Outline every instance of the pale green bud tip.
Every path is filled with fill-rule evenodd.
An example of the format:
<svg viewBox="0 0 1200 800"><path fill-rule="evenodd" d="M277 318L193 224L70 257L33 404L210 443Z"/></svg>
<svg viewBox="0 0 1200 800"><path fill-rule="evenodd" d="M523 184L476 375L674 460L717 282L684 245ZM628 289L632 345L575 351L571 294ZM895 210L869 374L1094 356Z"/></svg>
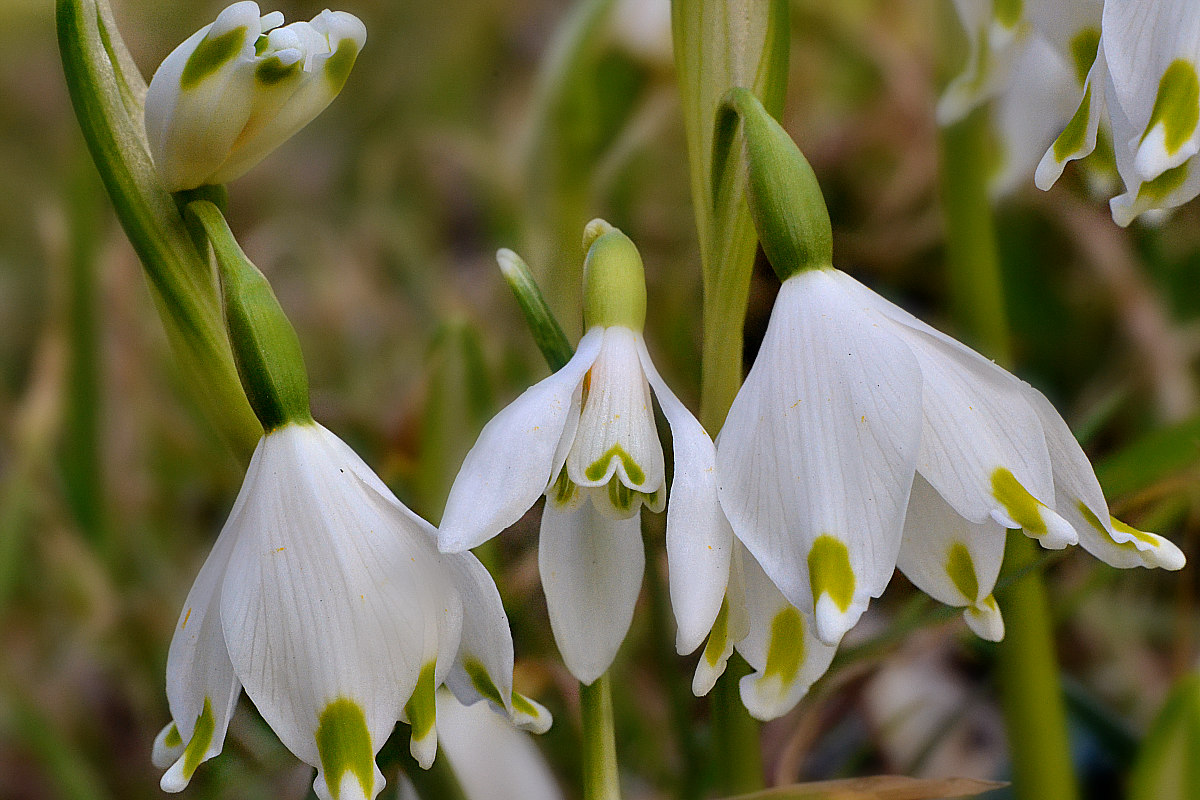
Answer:
<svg viewBox="0 0 1200 800"><path fill-rule="evenodd" d="M584 267L584 320L586 328L622 326L639 333L644 325L646 310L646 295L643 263L636 246L626 235L603 220L593 220L585 230L584 242L588 249Z"/></svg>
<svg viewBox="0 0 1200 800"><path fill-rule="evenodd" d="M793 140L750 91L736 87L726 94L718 111L714 141L714 182L721 182L739 117L742 123L748 174L747 199L763 249L780 279L785 280L802 271L830 267L832 263L832 236L829 215L814 172Z"/></svg>
<svg viewBox="0 0 1200 800"><path fill-rule="evenodd" d="M249 402L264 429L268 433L290 423L308 424L313 422L310 409L307 374L298 338L265 277L246 256L234 238L219 210L211 202L199 201L189 204L188 209L202 225L215 253L221 279L227 326L236 366Z"/></svg>

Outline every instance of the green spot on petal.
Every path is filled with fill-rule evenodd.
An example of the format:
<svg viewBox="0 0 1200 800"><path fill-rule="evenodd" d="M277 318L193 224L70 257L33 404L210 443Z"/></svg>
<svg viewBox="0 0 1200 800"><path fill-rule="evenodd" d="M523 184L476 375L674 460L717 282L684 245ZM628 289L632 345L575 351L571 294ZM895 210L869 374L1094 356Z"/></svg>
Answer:
<svg viewBox="0 0 1200 800"><path fill-rule="evenodd" d="M1069 46L1076 77L1081 86L1085 84L1087 76L1096 58L1100 37L1099 29L1092 27L1087 27L1078 32L1070 41Z"/></svg>
<svg viewBox="0 0 1200 800"><path fill-rule="evenodd" d="M1062 162L1072 155L1082 150L1085 146L1090 112L1091 88L1088 85L1080 104L1071 119L1052 145L1056 161Z"/></svg>
<svg viewBox="0 0 1200 800"><path fill-rule="evenodd" d="M994 5L994 16L997 22L1008 28L1012 28L1020 21L1023 8L1023 0L995 0Z"/></svg>
<svg viewBox="0 0 1200 800"><path fill-rule="evenodd" d="M264 86L272 86L299 74L302 66L302 61L297 61L290 64L284 64L277 56L263 61L255 69L255 81Z"/></svg>
<svg viewBox="0 0 1200 800"><path fill-rule="evenodd" d="M412 739L419 741L424 739L433 730L436 718L434 676L435 662L429 662L422 669L419 675L416 687L405 707L405 712L412 729Z"/></svg>
<svg viewBox="0 0 1200 800"><path fill-rule="evenodd" d="M541 712L535 704L527 698L519 693L513 691L512 696L512 706L515 711L528 717L535 718L541 717Z"/></svg>
<svg viewBox="0 0 1200 800"><path fill-rule="evenodd" d="M560 472L558 477L552 487L550 493L551 499L559 506L570 504L575 498L578 492L578 488L569 478L566 468L564 467Z"/></svg>
<svg viewBox="0 0 1200 800"><path fill-rule="evenodd" d="M463 661L463 666L468 675L475 690L484 698L503 708L505 704L500 691L481 662L473 658L468 658Z"/></svg>
<svg viewBox="0 0 1200 800"><path fill-rule="evenodd" d="M626 475L631 483L639 485L645 481L645 475L643 470L629 454L618 443L614 445L585 470L585 476L590 480L600 480L606 472L609 464L613 458L617 458L621 461Z"/></svg>
<svg viewBox="0 0 1200 800"><path fill-rule="evenodd" d="M847 611L852 601L856 583L854 573L850 565L848 550L844 543L829 535L822 535L816 539L808 556L808 565L814 603L818 602L821 594L828 594L842 612Z"/></svg>
<svg viewBox="0 0 1200 800"><path fill-rule="evenodd" d="M266 34L262 34L256 39L254 48L256 56L261 56L266 50L269 44L269 38Z"/></svg>
<svg viewBox="0 0 1200 800"><path fill-rule="evenodd" d="M334 93L340 92L345 83L356 60L358 53L358 47L353 40L343 39L338 45L337 49L325 62L323 68L324 74Z"/></svg>
<svg viewBox="0 0 1200 800"><path fill-rule="evenodd" d="M1119 547L1134 550L1138 549L1133 541L1119 542L1112 540L1109 532L1101 522L1097 515L1080 500L1076 506L1081 515L1091 527ZM1110 523L1113 529L1132 536L1138 541L1155 547L1159 546L1157 538L1151 534L1139 530L1125 523L1110 515Z"/></svg>
<svg viewBox="0 0 1200 800"><path fill-rule="evenodd" d="M214 73L236 56L240 49L247 30L242 26L215 37L202 39L185 64L180 81L181 88L186 89L192 88Z"/></svg>
<svg viewBox="0 0 1200 800"><path fill-rule="evenodd" d="M804 659L804 623L800 611L789 605L776 614L772 621L765 669L763 673L764 678L776 676L785 684L790 684L795 678Z"/></svg>
<svg viewBox="0 0 1200 800"><path fill-rule="evenodd" d="M192 736L184 751L183 758L182 775L185 780L190 780L196 769L203 761L205 756L211 745L215 729L215 721L210 699L206 695L202 710L196 721ZM181 740L176 729L176 739Z"/></svg>
<svg viewBox="0 0 1200 800"><path fill-rule="evenodd" d="M723 656L728 636L729 608L728 597L724 597L723 601L708 638L704 652L704 658L710 666L715 668Z"/></svg>
<svg viewBox="0 0 1200 800"><path fill-rule="evenodd" d="M333 799L338 800L343 776L349 771L355 776L365 796L372 797L374 786L374 756L370 735L362 707L351 699L343 697L330 702L321 713L315 739L326 784Z"/></svg>
<svg viewBox="0 0 1200 800"><path fill-rule="evenodd" d="M176 725L173 722L163 740L163 745L168 748L177 748L183 744L182 738Z"/></svg>
<svg viewBox="0 0 1200 800"><path fill-rule="evenodd" d="M1188 174L1189 162L1184 162L1176 167L1166 170L1153 180L1141 184L1137 197L1138 201L1149 200L1153 202L1160 202L1164 200L1184 183Z"/></svg>
<svg viewBox="0 0 1200 800"><path fill-rule="evenodd" d="M1168 154L1173 154L1193 135L1200 120L1200 82L1195 67L1185 59L1177 59L1171 63L1161 78L1154 106L1142 140L1160 123L1164 126L1164 142Z"/></svg>
<svg viewBox="0 0 1200 800"><path fill-rule="evenodd" d="M1047 527L1041 513L1042 504L1028 492L1008 469L1002 467L996 469L992 475L992 489L995 499L1001 504L1008 516L1022 528L1028 535L1036 537L1047 535Z"/></svg>
<svg viewBox="0 0 1200 800"><path fill-rule="evenodd" d="M949 549L945 566L946 572L956 588L969 603L975 603L979 593L978 578L970 551L963 542L955 541Z"/></svg>

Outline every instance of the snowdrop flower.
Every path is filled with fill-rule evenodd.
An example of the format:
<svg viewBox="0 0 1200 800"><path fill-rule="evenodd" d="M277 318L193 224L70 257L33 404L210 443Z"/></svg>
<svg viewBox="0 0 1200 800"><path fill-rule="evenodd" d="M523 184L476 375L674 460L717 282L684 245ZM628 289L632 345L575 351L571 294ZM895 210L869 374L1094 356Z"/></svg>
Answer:
<svg viewBox="0 0 1200 800"><path fill-rule="evenodd" d="M1200 147L1200 79L1197 72L1200 61L1200 16L1191 0L1164 0L1147 4L1132 0L1109 0L1104 6L1098 52L1089 72L1076 113L1044 156L1035 175L1038 187L1048 189L1058 178L1067 162L1089 155L1096 146L1098 131L1108 130L1111 134L1118 170L1126 191L1110 201L1114 220L1123 227L1144 212L1174 208L1200 194L1200 170L1194 158Z"/></svg>
<svg viewBox="0 0 1200 800"><path fill-rule="evenodd" d="M513 648L501 599L486 569L470 554L440 555L433 526L405 508L347 444L312 420L299 343L262 275L239 252L233 264L213 233L212 218L203 218L221 265L231 339L249 399L265 429L229 518L186 599L168 654L167 691L172 720L155 741L153 761L165 770L161 788L176 793L187 785L198 766L221 751L230 718L243 688L284 744L299 758L318 769L314 790L322 800L375 797L385 784L373 759L399 719L410 724L412 755L427 768L437 751L435 689L445 683L467 704L484 698L530 729L545 730L550 715L512 690Z"/></svg>
<svg viewBox="0 0 1200 800"><path fill-rule="evenodd" d="M643 505L659 512L666 499L664 456L655 425L651 391L657 399L672 430L675 464L667 523L667 547L671 573L671 595L677 618L681 653L698 648L718 614L727 580L731 549L716 500L713 444L698 422L666 386L650 359L642 335L646 304L643 267L635 246L623 233L598 220L587 226L584 314L587 331L568 364L528 390L486 425L453 484L439 531L439 546L445 552L460 552L484 542L518 520L544 494L546 498L539 544L539 566L555 638L568 670L588 685L607 670L629 627L645 567L638 512ZM517 256L501 250L502 267Z"/></svg>
<svg viewBox="0 0 1200 800"><path fill-rule="evenodd" d="M317 116L339 94L367 37L362 21L347 12L325 10L308 22L297 22L284 26L280 11L261 16L257 3L248 1L231 4L210 24L187 39L164 60L152 78L145 101L145 122L150 154L167 189L174 192L209 184L220 184L241 176Z"/></svg>
<svg viewBox="0 0 1200 800"><path fill-rule="evenodd" d="M1045 547L1058 549L1077 542L1113 566L1182 567L1183 554L1167 540L1113 520L1090 464L1060 416L1040 393L957 341L933 329L831 266L829 217L810 167L787 135L748 92L736 90L727 101L743 118L750 182L749 203L764 248L782 283L760 351L730 410L717 443L720 502L736 536L787 601L812 618L818 640L834 646L885 587L897 565L920 588L942 602L963 607L968 624L982 637L998 640L1003 634L1002 620L991 593L1002 559L1005 529L1022 529Z"/></svg>

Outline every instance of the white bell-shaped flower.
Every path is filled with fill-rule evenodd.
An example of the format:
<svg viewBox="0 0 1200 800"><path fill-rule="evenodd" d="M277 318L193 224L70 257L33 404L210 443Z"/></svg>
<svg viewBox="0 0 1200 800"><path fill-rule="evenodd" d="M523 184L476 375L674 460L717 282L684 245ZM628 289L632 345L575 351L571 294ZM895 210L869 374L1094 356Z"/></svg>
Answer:
<svg viewBox="0 0 1200 800"><path fill-rule="evenodd" d="M991 593L1003 554L1004 529L1020 529L1049 549L1077 543L1113 566L1182 567L1184 559L1178 548L1158 535L1140 532L1113 519L1090 464L1060 416L1039 392L965 346L930 327L835 269L802 269L784 280L755 364L731 408L717 445L720 501L736 535L788 601L813 618L818 639L832 646L857 621L872 597L880 596L897 564L916 585L940 601L964 607L968 623L981 637L1000 639L1004 628Z"/></svg>
<svg viewBox="0 0 1200 800"><path fill-rule="evenodd" d="M1119 173L1126 191L1110 201L1114 221L1124 226L1143 213L1175 208L1200 194L1200 167L1194 159L1200 148L1200 18L1192 0L1163 0L1151 4L1129 0L1110 0L1104 5L1098 53L1089 71L1082 97L1074 116L1044 156L1036 173L1037 186L1046 190L1057 180L1067 162L1089 155L1096 146L1098 131L1110 131Z"/></svg>
<svg viewBox="0 0 1200 800"><path fill-rule="evenodd" d="M324 10L310 21L285 25L280 11L261 16L257 3L246 0L226 7L212 24L196 32L168 55L153 76L145 100L145 127L151 156L168 191L177 191L226 182L242 175L317 116L341 90L366 39L366 28L358 18L346 12Z"/></svg>
<svg viewBox="0 0 1200 800"><path fill-rule="evenodd" d="M588 329L567 365L526 391L486 425L455 479L439 531L439 547L455 553L481 544L517 521L542 495L546 495L539 546L539 566L554 635L567 668L580 680L590 684L608 669L630 626L645 563L639 520L640 506L661 511L666 498L664 455L655 424L652 393L671 427L675 461L666 522L671 595L679 630L678 649L688 653L700 645L718 614L728 577L732 539L722 519L716 495L714 446L704 429L659 377L644 343L645 291L641 260L631 240L600 221L589 224L589 253L585 273L585 319ZM516 255L501 251L501 262Z"/></svg>
<svg viewBox="0 0 1200 800"><path fill-rule="evenodd" d="M439 554L433 527L404 507L361 459L337 437L316 423L290 423L263 436L231 514L185 602L168 655L167 692L173 721L155 742L154 763L167 770L161 784L166 791L183 790L200 763L220 753L228 724L242 687L284 744L298 757L318 769L314 791L323 799L374 798L385 785L373 759L399 719L412 725L412 752L424 767L431 763L437 748L433 690L444 682L466 703L486 698L529 729L544 730L550 722L546 711L512 691L513 648L500 597L486 570L471 554Z"/></svg>

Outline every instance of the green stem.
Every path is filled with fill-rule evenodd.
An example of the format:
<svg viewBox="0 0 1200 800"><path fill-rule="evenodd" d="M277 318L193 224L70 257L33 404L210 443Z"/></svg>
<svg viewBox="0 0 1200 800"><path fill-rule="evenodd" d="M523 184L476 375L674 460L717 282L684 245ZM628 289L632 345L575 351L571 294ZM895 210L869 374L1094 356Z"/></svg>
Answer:
<svg viewBox="0 0 1200 800"><path fill-rule="evenodd" d="M1009 740L1015 794L1018 800L1069 800L1078 796L1066 727L1066 718L1045 585L1040 571L1032 570L995 594L1005 614L1006 638L998 645L997 676ZM982 110L943 132L942 189L947 228L947 262L954 307L961 329L969 334L983 352L1003 364L1011 361L1011 346L994 227L982 164L987 163L988 118ZM1019 532L1009 532L1003 575L1019 572L1037 559L1037 547Z"/></svg>
<svg viewBox="0 0 1200 800"><path fill-rule="evenodd" d="M723 795L743 794L760 790L765 785L758 724L748 713L742 703L738 684L741 678L751 672L750 667L736 651L729 659L725 671L712 690L713 751L721 756L721 772L718 776L718 791Z"/></svg>
<svg viewBox="0 0 1200 800"><path fill-rule="evenodd" d="M583 800L620 800L611 692L610 676L606 673L590 685L580 684L583 749Z"/></svg>

